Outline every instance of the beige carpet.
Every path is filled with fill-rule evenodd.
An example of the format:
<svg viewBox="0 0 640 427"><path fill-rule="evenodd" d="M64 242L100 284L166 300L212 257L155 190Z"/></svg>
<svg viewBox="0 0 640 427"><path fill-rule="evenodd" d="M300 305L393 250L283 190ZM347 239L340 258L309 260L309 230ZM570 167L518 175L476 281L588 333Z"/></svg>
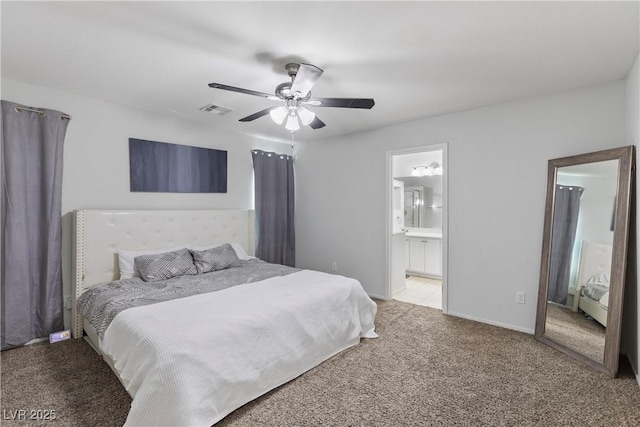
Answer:
<svg viewBox="0 0 640 427"><path fill-rule="evenodd" d="M604 356L605 340L606 328L594 320L578 312L573 312L570 308L548 303L547 306L547 318L545 324L545 335L557 342L577 351L603 364Z"/></svg>
<svg viewBox="0 0 640 427"><path fill-rule="evenodd" d="M379 339L365 340L359 345L338 355L295 380L240 408L218 424L222 426L402 426L425 425L554 425L597 426L640 425L640 390L627 365L623 365L622 377L613 381L538 342L528 335L444 315L438 310L395 301L380 302L377 320ZM2 352L2 410L29 409L54 409L58 411L58 420L40 425L109 426L123 425L131 401L111 371L83 341L74 340L52 345L41 345ZM3 420L2 425L27 425Z"/></svg>

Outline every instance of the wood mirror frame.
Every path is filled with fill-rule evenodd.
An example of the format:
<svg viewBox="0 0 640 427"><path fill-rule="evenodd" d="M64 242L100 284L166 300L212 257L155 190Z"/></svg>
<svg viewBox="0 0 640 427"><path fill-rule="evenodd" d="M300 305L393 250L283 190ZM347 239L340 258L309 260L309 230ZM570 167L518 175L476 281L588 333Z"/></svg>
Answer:
<svg viewBox="0 0 640 427"><path fill-rule="evenodd" d="M541 266L535 332L536 339L614 378L618 375L619 352L621 333L623 299L627 261L627 255L632 182L633 173L635 169L634 146L628 146L579 155L549 160L543 238ZM596 360L545 335L550 267L551 261L551 246L557 177L558 168L605 161L618 160L617 189L616 195L610 280L603 362Z"/></svg>

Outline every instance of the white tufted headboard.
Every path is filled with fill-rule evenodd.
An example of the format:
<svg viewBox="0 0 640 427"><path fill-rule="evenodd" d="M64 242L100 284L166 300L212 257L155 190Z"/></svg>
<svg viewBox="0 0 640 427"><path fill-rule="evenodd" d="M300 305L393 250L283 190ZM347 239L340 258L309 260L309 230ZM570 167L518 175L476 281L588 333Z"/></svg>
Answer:
<svg viewBox="0 0 640 427"><path fill-rule="evenodd" d="M117 280L119 276L117 257L117 250L137 250L170 248L183 245L188 246L212 246L225 243L240 243L250 256L254 254L255 211L251 210L78 210L74 212L73 294L72 317L74 319L73 336L80 339L82 335L82 317L77 311L77 300L86 289L99 283Z"/></svg>
<svg viewBox="0 0 640 427"><path fill-rule="evenodd" d="M602 273L611 274L612 252L612 245L583 240L581 247L579 269L576 287L583 287L592 276Z"/></svg>
<svg viewBox="0 0 640 427"><path fill-rule="evenodd" d="M611 274L612 254L612 245L593 242L592 241L582 240L581 245L578 274L575 286L572 308L574 312L578 311L581 291L581 288L585 286L588 280L594 275L602 273Z"/></svg>

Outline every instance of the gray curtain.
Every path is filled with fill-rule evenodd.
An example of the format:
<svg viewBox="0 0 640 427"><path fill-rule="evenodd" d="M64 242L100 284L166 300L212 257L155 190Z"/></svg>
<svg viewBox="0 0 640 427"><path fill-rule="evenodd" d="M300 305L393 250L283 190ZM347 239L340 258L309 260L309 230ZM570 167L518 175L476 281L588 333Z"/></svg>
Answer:
<svg viewBox="0 0 640 427"><path fill-rule="evenodd" d="M580 197L585 189L575 186L556 185L555 196L550 262L549 284L547 298L550 301L565 305L567 299L573 249L575 241L580 204Z"/></svg>
<svg viewBox="0 0 640 427"><path fill-rule="evenodd" d="M295 266L294 194L294 181L293 158L289 156L266 152L259 150L252 150L255 182L255 197L257 236L256 249L256 256L266 262L291 266Z"/></svg>
<svg viewBox="0 0 640 427"><path fill-rule="evenodd" d="M61 265L61 194L63 155L63 142L69 120L61 118L62 113L52 110L40 109L44 114L26 111L15 111L19 104L1 101L1 184L2 215L1 230L1 346L3 350L63 329L63 307Z"/></svg>

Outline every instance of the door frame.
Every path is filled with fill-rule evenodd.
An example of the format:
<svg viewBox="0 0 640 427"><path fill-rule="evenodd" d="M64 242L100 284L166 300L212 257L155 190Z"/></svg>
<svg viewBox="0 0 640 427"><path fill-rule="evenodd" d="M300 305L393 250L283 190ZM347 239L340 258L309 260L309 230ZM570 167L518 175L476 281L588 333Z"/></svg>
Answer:
<svg viewBox="0 0 640 427"><path fill-rule="evenodd" d="M443 155L442 196L443 215L442 216L442 313L448 314L448 249L449 245L448 232L449 200L448 177L449 166L448 155L448 143L430 145L396 150L391 150L386 152L386 189L385 202L386 206L385 227L385 266L386 271L385 286L385 300L392 300L391 281L391 239L393 228L393 208L392 204L393 188L393 157L397 155L413 154L431 151L442 151Z"/></svg>

